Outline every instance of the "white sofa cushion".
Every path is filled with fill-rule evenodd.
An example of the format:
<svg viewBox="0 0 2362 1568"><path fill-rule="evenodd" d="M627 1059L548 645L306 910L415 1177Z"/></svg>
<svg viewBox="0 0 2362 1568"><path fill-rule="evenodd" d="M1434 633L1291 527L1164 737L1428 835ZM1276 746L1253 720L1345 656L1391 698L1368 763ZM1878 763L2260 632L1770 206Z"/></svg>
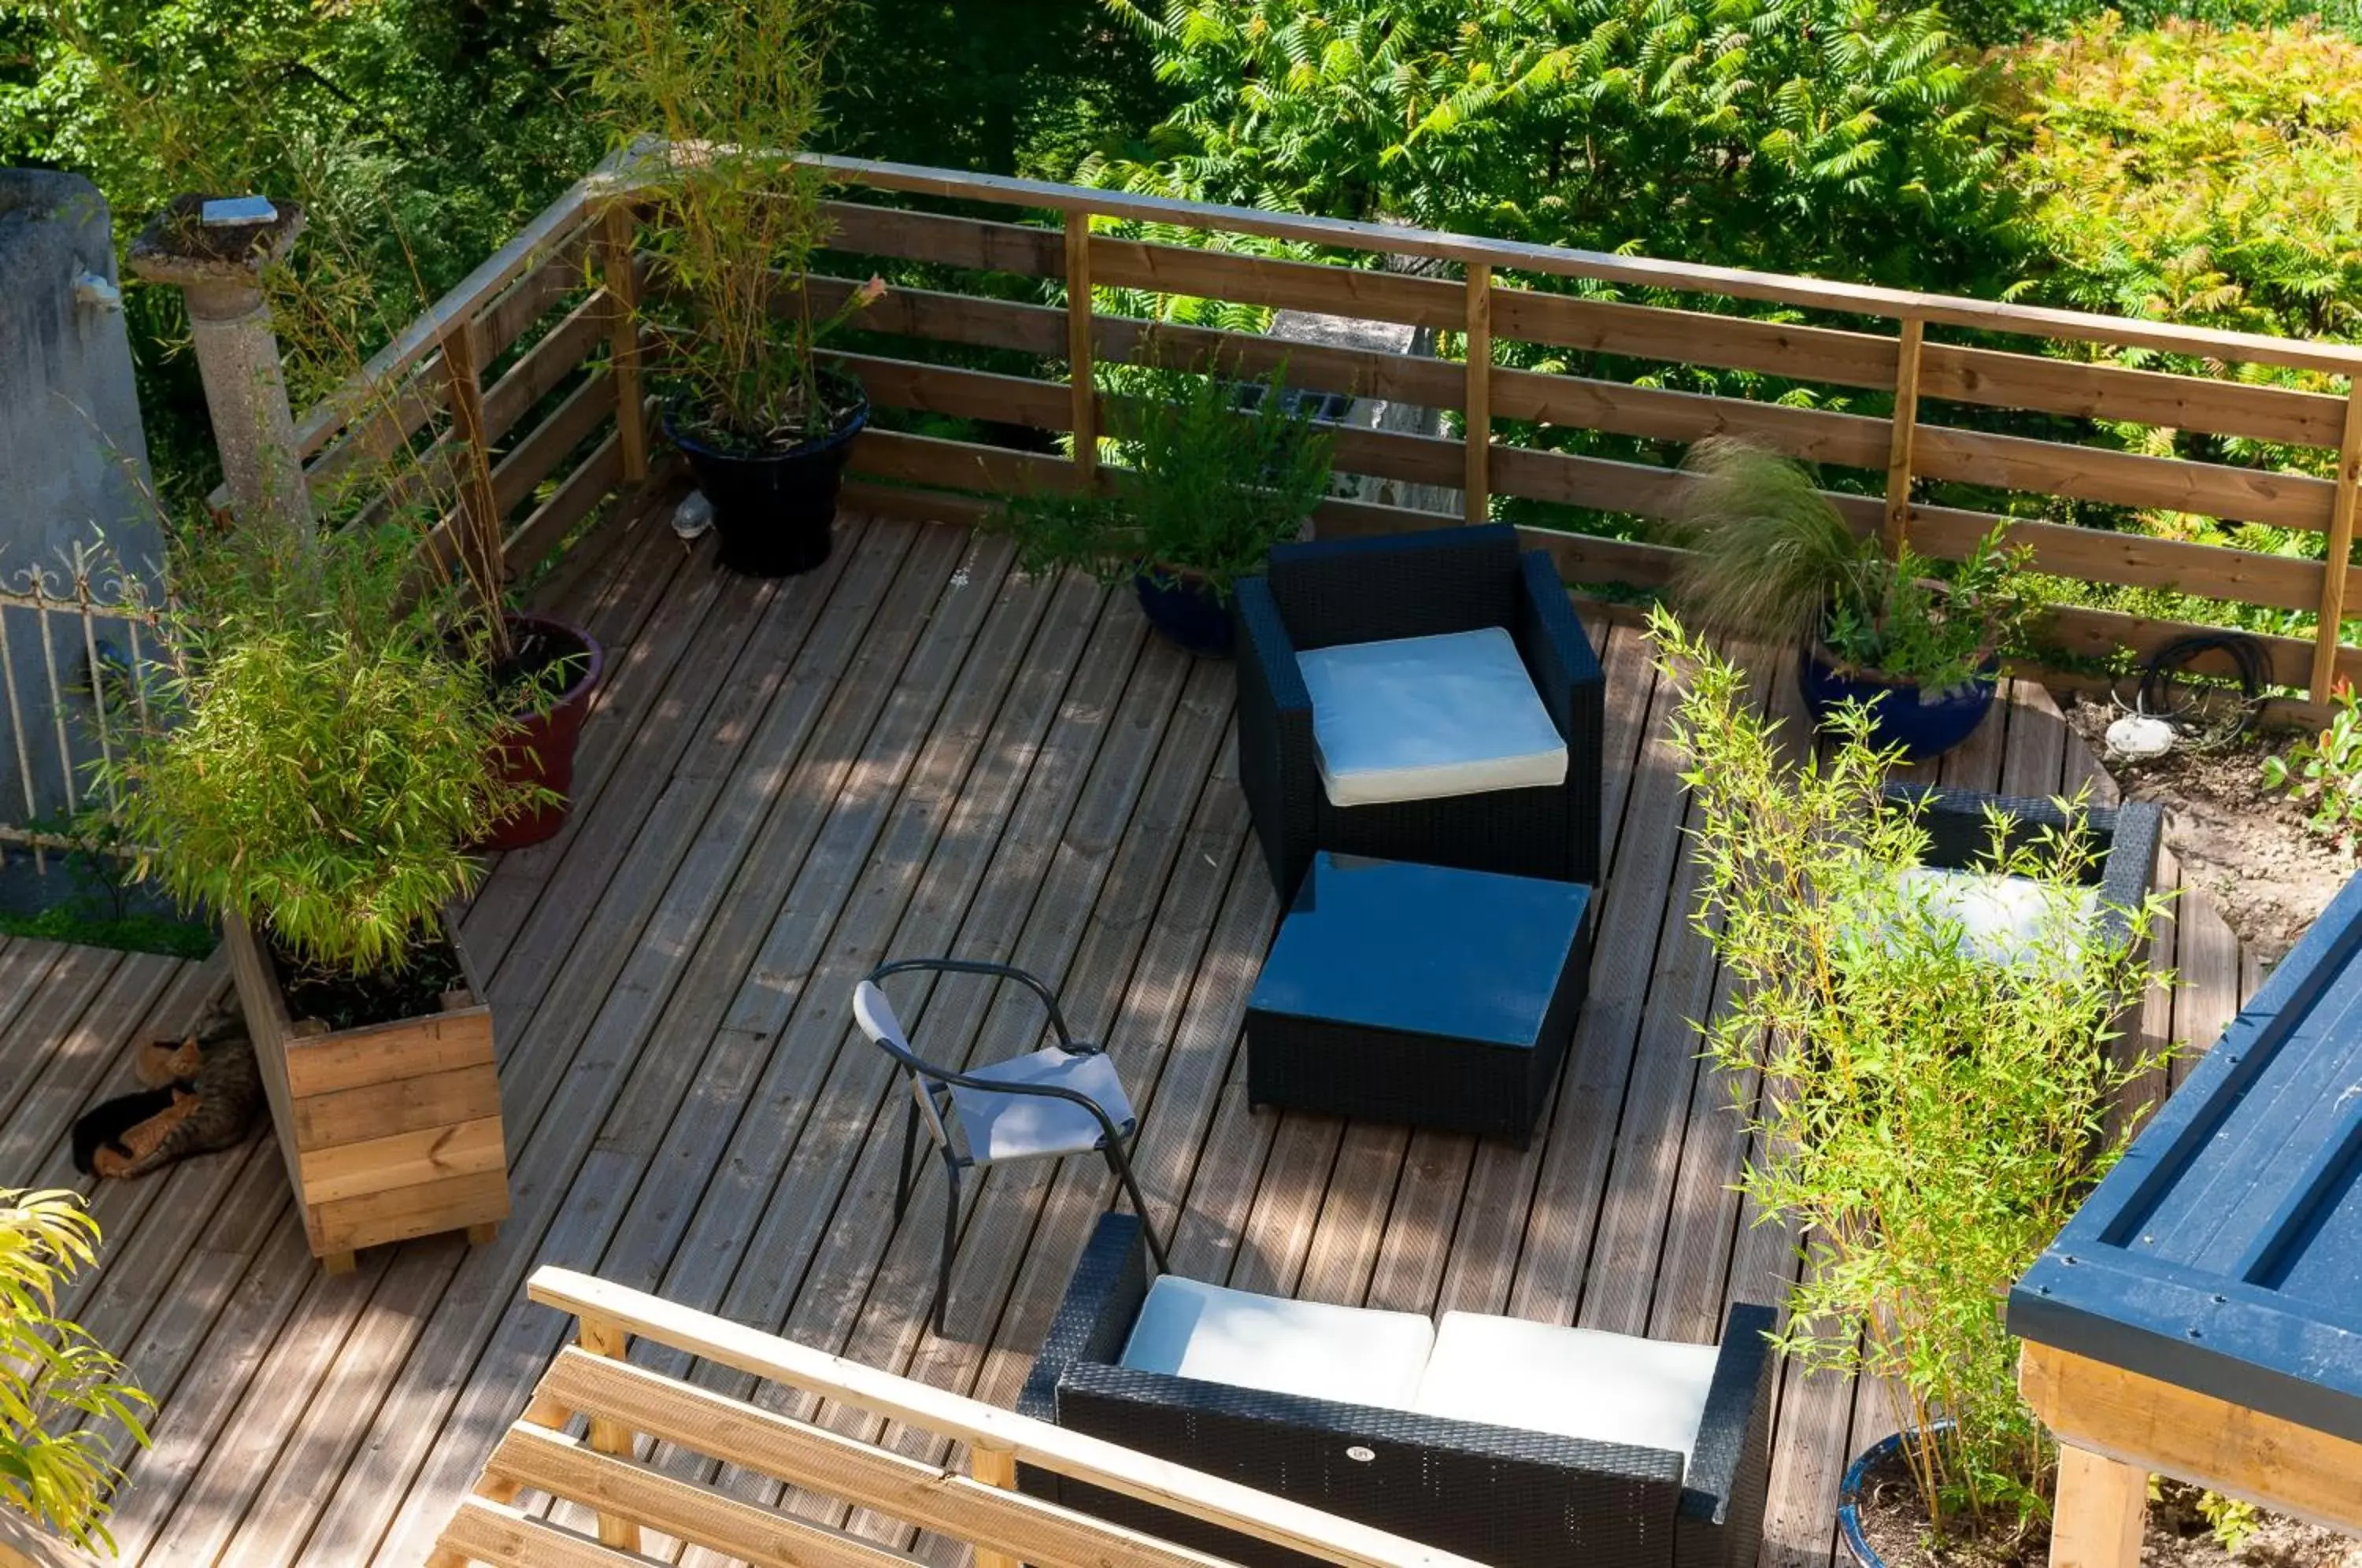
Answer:
<svg viewBox="0 0 2362 1568"><path fill-rule="evenodd" d="M2095 933L2100 890L2083 887L2065 895L2038 881L1991 872L1915 866L1902 874L1902 889L1906 907L1917 907L1932 921L1959 924L1959 949L1991 963L2021 966L2028 962L2058 899L2067 898L2070 926L2089 935Z"/></svg>
<svg viewBox="0 0 2362 1568"><path fill-rule="evenodd" d="M1694 1449L1718 1353L1715 1346L1672 1342L1455 1310L1444 1315L1411 1408L1418 1413L1584 1440L1609 1441L1681 1454L1686 1463Z"/></svg>
<svg viewBox="0 0 2362 1568"><path fill-rule="evenodd" d="M1431 1322L1422 1315L1282 1299L1166 1275L1153 1281L1119 1363L1123 1366L1242 1387L1395 1409L1408 1409L1436 1335Z"/></svg>
<svg viewBox="0 0 2362 1568"><path fill-rule="evenodd" d="M1563 784L1568 763L1565 745L1546 711L1507 630L1492 627L1463 633L1330 646L1299 654L1298 666L1311 699L1318 763L1328 798L1336 806L1432 799L1500 790Z"/></svg>

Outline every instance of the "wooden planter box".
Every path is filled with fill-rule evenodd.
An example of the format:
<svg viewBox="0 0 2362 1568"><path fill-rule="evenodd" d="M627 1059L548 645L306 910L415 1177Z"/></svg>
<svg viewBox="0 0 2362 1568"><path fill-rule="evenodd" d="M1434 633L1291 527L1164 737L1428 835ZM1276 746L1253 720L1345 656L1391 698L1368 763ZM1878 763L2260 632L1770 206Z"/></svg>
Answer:
<svg viewBox="0 0 2362 1568"><path fill-rule="evenodd" d="M331 1274L348 1270L358 1249L452 1230L466 1230L471 1242L489 1242L510 1206L491 1010L462 954L468 988L447 994L440 1014L334 1032L316 1020L291 1020L272 957L241 920L225 921L225 936L290 1181L301 1207L311 1250Z"/></svg>

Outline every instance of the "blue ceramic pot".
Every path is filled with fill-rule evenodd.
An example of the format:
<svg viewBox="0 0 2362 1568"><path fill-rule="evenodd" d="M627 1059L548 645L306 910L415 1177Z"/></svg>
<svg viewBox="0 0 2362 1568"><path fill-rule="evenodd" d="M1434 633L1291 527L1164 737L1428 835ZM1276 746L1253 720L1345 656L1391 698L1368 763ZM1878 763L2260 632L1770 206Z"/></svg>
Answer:
<svg viewBox="0 0 2362 1568"><path fill-rule="evenodd" d="M1994 701L1998 682L1992 672L1932 698L1915 685L1841 673L1815 648L1807 647L1800 661L1800 684L1805 703L1816 724L1824 724L1838 707L1849 701L1868 704L1872 716L1871 739L1880 747L1901 745L1908 761L1918 762L1936 757L1963 743L1984 719Z"/></svg>
<svg viewBox="0 0 2362 1568"><path fill-rule="evenodd" d="M1188 574L1142 569L1134 574L1135 590L1144 614L1156 630L1187 652L1199 657L1230 657L1233 649L1232 622L1228 605L1203 579Z"/></svg>
<svg viewBox="0 0 2362 1568"><path fill-rule="evenodd" d="M745 454L712 447L679 431L668 409L661 419L666 436L679 448L701 489L712 503L722 563L730 569L751 576L778 578L813 570L830 555L842 477L853 443L867 423L871 407L856 385L833 374L825 377L841 398L859 401L833 433L785 452Z"/></svg>

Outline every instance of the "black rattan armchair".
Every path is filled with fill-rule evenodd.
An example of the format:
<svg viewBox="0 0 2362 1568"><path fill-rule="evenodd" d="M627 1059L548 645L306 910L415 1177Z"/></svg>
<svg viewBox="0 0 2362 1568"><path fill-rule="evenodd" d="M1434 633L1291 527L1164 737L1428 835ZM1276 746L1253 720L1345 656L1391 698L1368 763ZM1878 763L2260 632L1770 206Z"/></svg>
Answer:
<svg viewBox="0 0 2362 1568"><path fill-rule="evenodd" d="M1503 1568L1754 1568L1760 1549L1774 1359L1764 1336L1776 1321L1771 1308L1735 1306L1728 1317L1693 1458L1685 1467L1681 1454L1244 1388L1117 1365L1148 1289L1147 1260L1136 1220L1112 1213L1100 1220L1020 1398L1021 1412ZM1314 1560L1072 1480L1021 1465L1020 1487L1076 1509L1257 1568L1299 1568Z"/></svg>
<svg viewBox="0 0 2362 1568"><path fill-rule="evenodd" d="M1992 845L1988 808L2010 819L2009 847L2027 842L2045 830L2064 830L2070 818L2057 801L1894 783L1885 788L1890 800L1923 802L1916 821L1930 839L1926 864L1942 869L1967 870L1987 863ZM2152 889L2162 831L2162 809L2151 802L2125 801L2113 807L2091 806L2074 814L2097 851L2087 874L2100 893L2099 927L2114 940L2123 940L2132 929L2128 912L2138 909Z"/></svg>
<svg viewBox="0 0 2362 1568"><path fill-rule="evenodd" d="M1597 885L1601 867L1601 758L1604 674L1547 554L1518 551L1514 528L1489 525L1282 546L1272 550L1266 574L1237 583L1240 774L1254 825L1283 901L1293 893L1316 849ZM1296 663L1298 652L1331 646L1465 632L1487 627L1509 631L1546 710L1567 745L1568 767L1562 786L1515 788L1435 799L1336 807L1326 796L1315 750L1311 699Z"/></svg>

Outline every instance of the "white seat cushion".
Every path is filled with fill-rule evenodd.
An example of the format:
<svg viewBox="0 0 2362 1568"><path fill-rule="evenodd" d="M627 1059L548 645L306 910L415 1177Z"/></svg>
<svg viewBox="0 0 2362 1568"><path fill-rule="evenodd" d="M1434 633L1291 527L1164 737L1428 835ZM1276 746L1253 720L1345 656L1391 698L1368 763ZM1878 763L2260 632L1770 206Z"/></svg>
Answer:
<svg viewBox="0 0 2362 1568"><path fill-rule="evenodd" d="M1301 653L1297 662L1310 697L1319 764L1328 799L1338 807L1429 799L1565 782L1567 751L1507 630L1492 627L1463 633L1332 646Z"/></svg>
<svg viewBox="0 0 2362 1568"><path fill-rule="evenodd" d="M996 1092L962 1086L951 1089L954 1112L971 1157L980 1163L1083 1153L1097 1149L1105 1138L1101 1123L1085 1108L1058 1097ZM1130 1133L1134 1115L1112 1062L1102 1053L1072 1055L1054 1045L1023 1056L972 1069L972 1076L995 1081L1054 1085L1080 1092L1101 1108L1121 1134Z"/></svg>
<svg viewBox="0 0 2362 1568"><path fill-rule="evenodd" d="M2099 908L2099 889L2081 887L2064 896L2041 882L1995 873L1915 866L1902 874L1902 889L1906 907L1916 907L1933 921L1959 925L1959 949L1992 963L2016 966L2028 962L2052 915L2056 900L2065 896L2073 928L2088 933L2096 930L2092 921Z"/></svg>
<svg viewBox="0 0 2362 1568"><path fill-rule="evenodd" d="M1411 1408L1422 1414L1679 1453L1686 1463L1694 1449L1718 1353L1716 1347L1659 1341L1454 1310L1444 1315Z"/></svg>
<svg viewBox="0 0 2362 1568"><path fill-rule="evenodd" d="M1166 1275L1158 1277L1150 1289L1120 1361L1126 1367L1243 1387L1392 1409L1408 1409L1436 1334L1426 1316L1282 1299Z"/></svg>

